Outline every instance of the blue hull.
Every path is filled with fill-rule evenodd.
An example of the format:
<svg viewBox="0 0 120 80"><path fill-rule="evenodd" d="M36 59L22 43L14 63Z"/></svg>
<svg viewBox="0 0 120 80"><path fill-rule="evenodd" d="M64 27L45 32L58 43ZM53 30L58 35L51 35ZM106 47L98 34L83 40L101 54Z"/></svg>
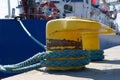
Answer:
<svg viewBox="0 0 120 80"><path fill-rule="evenodd" d="M25 32L22 28L18 21L14 20L0 20L0 64L14 64L25 60L37 53L43 51L45 50L41 47L30 38ZM45 29L46 31L46 25L47 21L43 20L23 20L23 23L32 35L42 43L45 44L46 39L45 37L46 33ZM100 49L105 49L115 46L120 45L120 36L116 35L102 35L104 36L100 36L100 47L101 45ZM0 71L0 78L2 78L14 75L16 74L2 73Z"/></svg>
<svg viewBox="0 0 120 80"><path fill-rule="evenodd" d="M14 20L0 20L0 64L14 64L22 61L30 57L39 52L44 50L44 49L34 42L24 31L18 21ZM39 20L23 20L23 22L26 27L33 36L38 39L41 43L45 44L45 34L46 36L45 32L45 28L47 21ZM5 74L0 72L0 78L7 77L15 74Z"/></svg>

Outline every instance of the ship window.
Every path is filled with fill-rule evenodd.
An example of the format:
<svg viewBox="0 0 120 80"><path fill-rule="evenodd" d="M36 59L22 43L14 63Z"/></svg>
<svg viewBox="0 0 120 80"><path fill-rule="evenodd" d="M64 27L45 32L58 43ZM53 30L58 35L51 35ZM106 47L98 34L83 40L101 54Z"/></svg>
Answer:
<svg viewBox="0 0 120 80"><path fill-rule="evenodd" d="M73 7L71 5L67 4L65 4L64 7L64 13L71 13L73 11Z"/></svg>

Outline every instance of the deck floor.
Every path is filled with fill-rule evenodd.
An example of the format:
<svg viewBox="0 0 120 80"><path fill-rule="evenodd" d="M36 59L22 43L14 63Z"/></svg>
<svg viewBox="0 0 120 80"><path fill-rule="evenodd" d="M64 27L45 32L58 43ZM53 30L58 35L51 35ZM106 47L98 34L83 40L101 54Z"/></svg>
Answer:
<svg viewBox="0 0 120 80"><path fill-rule="evenodd" d="M107 49L104 50L105 54L104 52L105 56L105 60L102 61L92 62L88 65L87 65L85 70L79 71L80 70L76 71L59 71L61 72L53 71L49 71L39 70L35 70L24 73L10 77L3 79L1 80L119 80L120 78L120 46L114 46L114 47Z"/></svg>

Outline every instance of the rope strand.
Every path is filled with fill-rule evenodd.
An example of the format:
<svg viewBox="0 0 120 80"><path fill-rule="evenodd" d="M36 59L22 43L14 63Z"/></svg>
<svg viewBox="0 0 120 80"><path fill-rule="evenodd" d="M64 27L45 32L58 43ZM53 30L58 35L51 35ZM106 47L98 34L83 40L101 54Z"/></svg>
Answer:
<svg viewBox="0 0 120 80"><path fill-rule="evenodd" d="M55 50L57 51L46 52L38 53L32 57L22 62L16 64L10 65L0 65L0 70L1 72L10 73L19 73L28 71L39 68L44 67L65 67L74 66L72 67L77 66L82 66L88 64L90 62L89 55L89 51L83 50Z"/></svg>
<svg viewBox="0 0 120 80"><path fill-rule="evenodd" d="M40 42L38 41L40 40L38 40L30 34L30 33L27 29L19 18L17 18L17 20L20 24L23 29L29 37L39 45L45 49L46 51L46 46Z"/></svg>

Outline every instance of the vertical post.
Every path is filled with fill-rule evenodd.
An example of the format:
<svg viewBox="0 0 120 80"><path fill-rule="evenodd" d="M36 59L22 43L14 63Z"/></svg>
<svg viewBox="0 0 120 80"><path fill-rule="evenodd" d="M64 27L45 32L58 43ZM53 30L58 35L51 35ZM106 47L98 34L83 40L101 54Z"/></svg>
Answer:
<svg viewBox="0 0 120 80"><path fill-rule="evenodd" d="M87 17L90 18L91 6L91 0L88 0L88 8Z"/></svg>
<svg viewBox="0 0 120 80"><path fill-rule="evenodd" d="M8 16L10 19L11 15L11 9L10 0L8 0Z"/></svg>
<svg viewBox="0 0 120 80"><path fill-rule="evenodd" d="M84 18L87 18L87 2L88 1L84 0L83 4L84 2Z"/></svg>
<svg viewBox="0 0 120 80"><path fill-rule="evenodd" d="M74 16L76 16L76 9L75 2L73 2L74 8Z"/></svg>
<svg viewBox="0 0 120 80"><path fill-rule="evenodd" d="M83 0L83 9L84 7L83 14L84 12L83 16L85 19L85 12L86 14L85 5L85 1L87 0Z"/></svg>
<svg viewBox="0 0 120 80"><path fill-rule="evenodd" d="M83 18L84 16L84 11L83 13L84 9L84 4L85 3L81 2L79 7L82 7L78 9L80 10L79 13L80 11L79 15L80 13L80 18Z"/></svg>

